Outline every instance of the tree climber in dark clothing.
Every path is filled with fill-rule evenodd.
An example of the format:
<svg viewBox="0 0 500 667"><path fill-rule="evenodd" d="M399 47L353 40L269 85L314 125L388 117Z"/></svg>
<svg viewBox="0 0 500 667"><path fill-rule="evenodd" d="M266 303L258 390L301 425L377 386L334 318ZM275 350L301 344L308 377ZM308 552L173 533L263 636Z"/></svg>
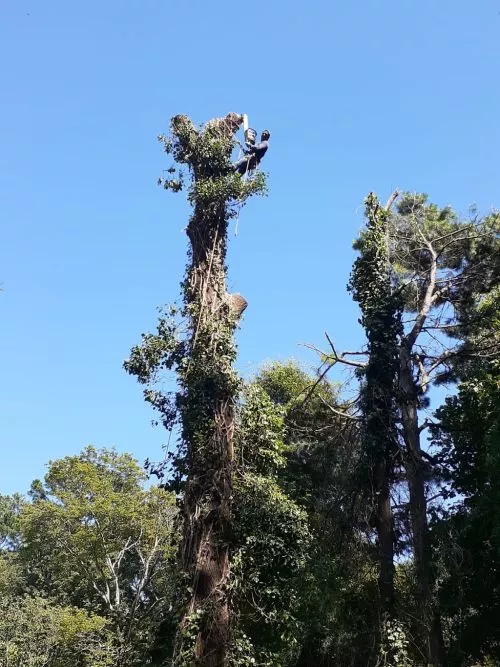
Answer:
<svg viewBox="0 0 500 667"><path fill-rule="evenodd" d="M248 172L253 171L258 166L268 149L269 145L270 133L268 130L264 130L261 135L261 141L254 145L247 142L246 147L248 148L244 149L245 155L235 163L233 165L233 170L243 176Z"/></svg>

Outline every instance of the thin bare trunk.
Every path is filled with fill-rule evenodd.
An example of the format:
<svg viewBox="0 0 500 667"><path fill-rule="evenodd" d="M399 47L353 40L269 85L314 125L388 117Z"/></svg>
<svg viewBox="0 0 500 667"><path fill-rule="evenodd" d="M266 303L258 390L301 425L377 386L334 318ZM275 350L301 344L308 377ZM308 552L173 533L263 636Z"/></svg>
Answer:
<svg viewBox="0 0 500 667"><path fill-rule="evenodd" d="M432 589L431 554L429 529L427 517L427 506L425 490L425 469L420 442L420 432L418 420L418 395L412 372L412 364L408 347L403 345L400 352L400 375L401 417L406 448L406 464L410 501L410 512L414 554L422 628L428 662L432 665L441 665L443 660L443 649L440 619L434 600Z"/></svg>

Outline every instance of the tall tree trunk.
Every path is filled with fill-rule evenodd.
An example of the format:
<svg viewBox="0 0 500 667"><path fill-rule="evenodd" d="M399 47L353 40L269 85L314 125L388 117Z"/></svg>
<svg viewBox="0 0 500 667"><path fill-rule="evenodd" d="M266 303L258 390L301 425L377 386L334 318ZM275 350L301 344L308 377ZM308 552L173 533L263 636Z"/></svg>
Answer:
<svg viewBox="0 0 500 667"><path fill-rule="evenodd" d="M194 209L186 229L189 240L188 263L183 284L183 307L166 318L161 318L157 336L144 336L144 345L134 348L129 367L142 384L156 385L158 371L173 369L177 370L178 386L174 406L170 397L161 391L146 390L145 397L160 413L165 426L171 429L179 415L182 427L180 442L172 462L178 491L184 481L183 508L184 527L180 555L182 574L179 586L180 620L175 637L171 664L176 667L223 667L227 664L230 641L230 609L228 597L229 559L229 543L231 522L234 409L239 389L239 379L233 367L236 356L234 332L247 302L242 296L226 294L226 259L228 222L250 196L265 193L265 179L262 174L244 180L231 168L231 153L234 146L234 135L243 121L243 116L231 112L226 117L213 119L198 129L187 116L179 115L171 119L171 136L159 135L166 153L171 154L178 166L167 169L168 176L159 180L165 189L175 192L182 190L189 178L188 199ZM172 627L167 619L162 627L161 636L154 649L154 659L163 665L172 639Z"/></svg>
<svg viewBox="0 0 500 667"><path fill-rule="evenodd" d="M242 201L260 188L249 185L230 169L230 160L234 133L242 122L242 116L229 114L224 118L211 120L200 132L186 116L176 116L172 122L174 136L173 153L177 160L189 165L192 181L189 198L195 209L186 229L190 244L188 265L184 282L184 315L188 330L188 338L178 373L180 389L177 395L177 407L181 416L184 457L180 472L187 475L183 504L184 522L181 563L186 578L184 592L187 597L174 652L174 664L180 666L222 667L226 666L230 637L230 617L228 597L229 559L229 533L231 516L234 407L239 387L238 377L233 368L236 353L234 333L240 315L246 304L245 300L226 293L226 259L228 222L233 214L232 201ZM176 188L178 181L170 180L166 185ZM167 151L172 151L172 144L166 141Z"/></svg>
<svg viewBox="0 0 500 667"><path fill-rule="evenodd" d="M189 299L195 313L191 344L190 365L186 375L183 416L184 438L188 445L187 460L189 473L186 487L184 508L185 522L182 553L183 569L192 574L191 597L183 622L185 626L193 622L198 626L194 655L199 664L208 667L218 667L226 664L226 654L229 638L229 614L227 594L227 582L229 573L228 536L231 508L231 484L232 438L234 426L234 386L231 368L227 365L226 350L220 349L221 339L228 343L222 332L231 335L234 328L225 296L225 269L224 264L227 224L223 211L207 217L206 211L196 211L187 229L192 248L192 265L190 271Z"/></svg>
<svg viewBox="0 0 500 667"><path fill-rule="evenodd" d="M428 662L434 666L443 664L443 643L439 613L435 603L432 591L432 580L430 538L427 516L427 506L425 488L425 468L422 455L418 417L418 390L413 378L411 355L404 340L400 352L400 399L401 417L406 448L406 465L409 490L413 545L420 612L424 642L424 648Z"/></svg>
<svg viewBox="0 0 500 667"><path fill-rule="evenodd" d="M393 521L390 492L390 469L385 461L380 461L377 472L378 481L377 485L378 491L375 521L379 547L379 560L380 564L379 577L379 591L381 603L381 612L392 616L394 605L394 544Z"/></svg>
<svg viewBox="0 0 500 667"><path fill-rule="evenodd" d="M374 194L370 193L365 201L367 222L367 228L360 244L361 256L355 261L350 284L355 299L359 302L362 313L362 323L365 329L368 342L368 360L364 370L364 383L361 393L364 472L366 476L364 483L373 503L373 524L377 533L378 545L380 612L381 618L384 622L394 614L394 532L391 502L391 486L394 475L394 462L397 449L397 435L395 427L395 399L398 362L397 353L398 339L401 327L399 298L392 294L391 276L387 252L387 223L390 204L396 195L391 198L386 209L382 208ZM379 641L383 643L384 629L382 624Z"/></svg>

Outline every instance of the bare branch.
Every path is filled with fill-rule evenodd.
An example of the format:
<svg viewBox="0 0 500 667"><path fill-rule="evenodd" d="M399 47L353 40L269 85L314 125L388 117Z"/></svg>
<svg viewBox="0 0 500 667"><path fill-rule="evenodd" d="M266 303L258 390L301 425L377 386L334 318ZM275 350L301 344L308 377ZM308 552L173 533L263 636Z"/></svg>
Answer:
<svg viewBox="0 0 500 667"><path fill-rule="evenodd" d="M421 358L419 354L414 354L414 360L417 364L419 369L420 379L419 383L422 393L426 392L428 387L427 386L429 382L429 374L424 365Z"/></svg>
<svg viewBox="0 0 500 667"><path fill-rule="evenodd" d="M410 333L405 338L405 343L408 351L410 351L422 329L432 305L436 283L437 267L437 255L432 245L423 234L419 227L417 228L424 242L428 248L432 258L432 262L429 274L429 279L422 306L416 317L415 323Z"/></svg>
<svg viewBox="0 0 500 667"><path fill-rule="evenodd" d="M343 353L339 356L331 339L327 331L325 335L332 350L335 362L340 362L352 366L360 368L363 368L367 365L364 363L351 361L344 358L346 353ZM353 354L351 351L347 354Z"/></svg>
<svg viewBox="0 0 500 667"><path fill-rule="evenodd" d="M341 417L342 418L358 422L361 421L361 418L338 410L329 404L324 398L320 396L320 399L324 405L330 409L333 413Z"/></svg>
<svg viewBox="0 0 500 667"><path fill-rule="evenodd" d="M305 406L305 404L309 401L315 390L320 383L324 378L331 368L333 367L334 363L329 363L326 367L324 371L320 373L319 377L317 379L310 388L307 393L303 400L295 409L300 409ZM308 345L305 346L309 347Z"/></svg>
<svg viewBox="0 0 500 667"><path fill-rule="evenodd" d="M367 356L369 352L365 351L344 351L341 356L344 357L349 355L354 356Z"/></svg>
<svg viewBox="0 0 500 667"><path fill-rule="evenodd" d="M337 363L342 363L349 366L362 368L366 367L364 363L356 362L345 359L340 356L327 353L318 348L314 344L302 343L303 346L314 351L326 360L323 362L328 365L328 371Z"/></svg>
<svg viewBox="0 0 500 667"><path fill-rule="evenodd" d="M419 428L419 433L421 433L429 427L429 426L434 425L437 423L428 418L426 418ZM422 451L422 455L424 455L423 449Z"/></svg>
<svg viewBox="0 0 500 667"><path fill-rule="evenodd" d="M400 192L396 189L391 195L388 200L385 206L385 211L390 211L391 208L393 204L399 196Z"/></svg>

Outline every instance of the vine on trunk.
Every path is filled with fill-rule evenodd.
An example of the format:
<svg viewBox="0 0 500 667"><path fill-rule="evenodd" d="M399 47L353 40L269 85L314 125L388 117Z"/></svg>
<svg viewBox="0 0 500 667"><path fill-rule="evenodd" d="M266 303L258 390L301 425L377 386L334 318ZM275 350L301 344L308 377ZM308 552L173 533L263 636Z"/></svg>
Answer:
<svg viewBox="0 0 500 667"><path fill-rule="evenodd" d="M182 169L187 166L189 185L186 197L194 209L186 230L190 242L186 272L182 285L183 305L179 310L173 308L160 320L157 333L143 335L142 344L133 348L130 358L125 364L126 369L146 385L145 397L159 412L167 429L178 421L181 435L178 449L173 461L173 472L183 491L184 524L181 563L185 584L173 665L226 665L230 631L230 608L228 600L229 556L229 533L231 516L234 409L241 382L233 368L236 352L233 336L246 302L243 297L226 293L226 260L228 223L249 196L265 193L265 176L260 172L247 181L231 170L231 153L235 144L234 135L243 120L241 116L232 113L198 128L185 116L175 116L171 122L171 136L159 136L166 153L171 154L176 163L159 182L165 189L177 192L186 188L186 176ZM172 397L154 389L157 373L162 370L176 370L178 390Z"/></svg>
<svg viewBox="0 0 500 667"><path fill-rule="evenodd" d="M363 444L362 467L363 483L371 497L373 508L373 523L377 532L379 555L379 587L381 612L387 617L392 617L394 602L394 534L390 492L393 479L397 451L396 416L396 405L395 401L398 363L398 341L402 331L401 319L402 305L400 297L393 291L388 253L388 208L382 207L374 194L370 193L365 201L366 228L355 245L361 254L355 261L349 287L362 312L361 323L365 330L368 341L368 361L363 370L363 382L361 395Z"/></svg>

